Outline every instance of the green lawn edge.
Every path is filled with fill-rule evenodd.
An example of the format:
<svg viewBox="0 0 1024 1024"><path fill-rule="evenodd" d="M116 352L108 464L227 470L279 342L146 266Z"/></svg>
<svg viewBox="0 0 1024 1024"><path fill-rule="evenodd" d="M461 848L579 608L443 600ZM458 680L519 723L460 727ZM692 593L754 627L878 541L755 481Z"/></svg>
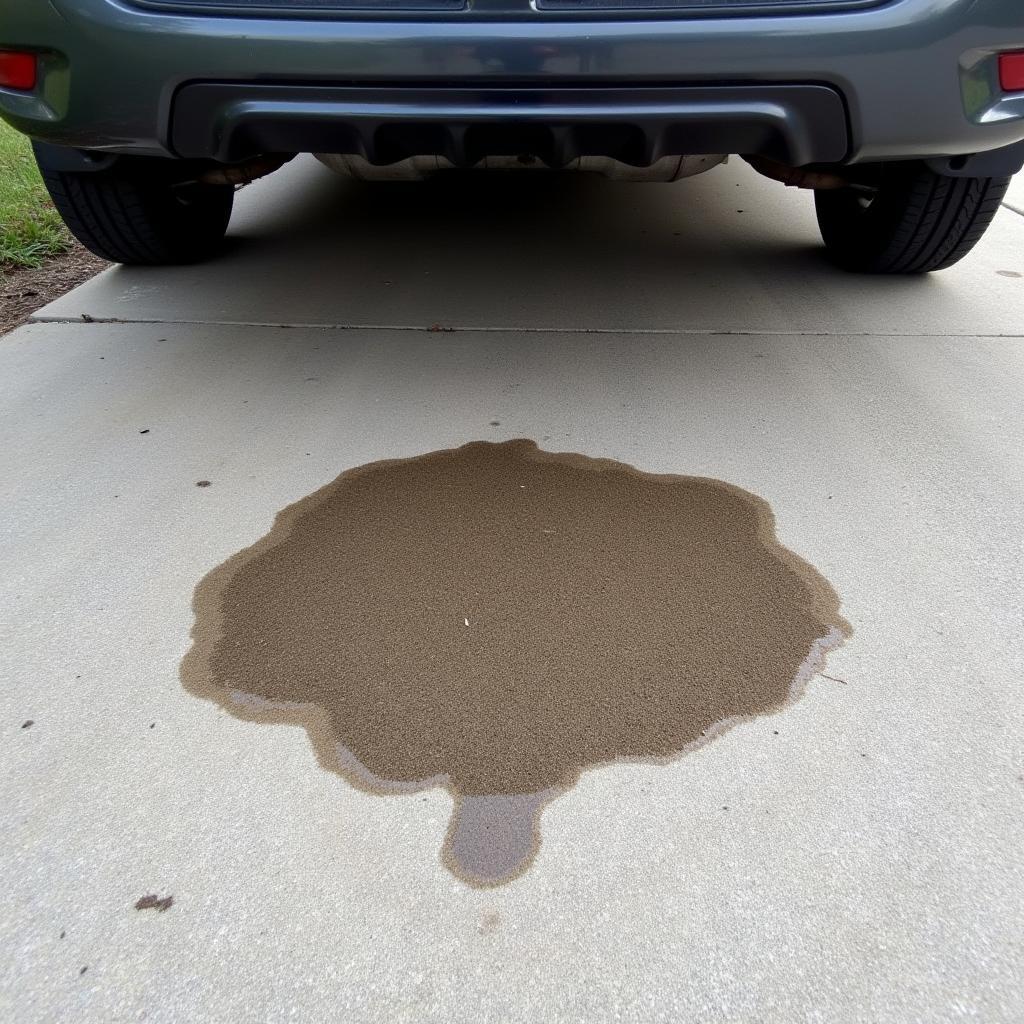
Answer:
<svg viewBox="0 0 1024 1024"><path fill-rule="evenodd" d="M40 178L30 147L29 140L4 122L0 120L0 272L6 269L39 267L47 259L65 252L70 248L70 238L50 200Z"/></svg>

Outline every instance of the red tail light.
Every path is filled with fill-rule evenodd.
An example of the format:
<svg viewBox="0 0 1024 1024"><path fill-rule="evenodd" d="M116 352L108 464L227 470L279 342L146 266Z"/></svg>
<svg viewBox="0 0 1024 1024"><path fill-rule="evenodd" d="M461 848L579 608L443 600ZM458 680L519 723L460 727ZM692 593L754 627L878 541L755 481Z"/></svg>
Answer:
<svg viewBox="0 0 1024 1024"><path fill-rule="evenodd" d="M999 62L1001 88L1007 92L1024 92L1024 52L1010 53L1000 55Z"/></svg>
<svg viewBox="0 0 1024 1024"><path fill-rule="evenodd" d="M37 59L35 54L26 52L0 50L0 87L21 90L29 90L34 89L37 81Z"/></svg>

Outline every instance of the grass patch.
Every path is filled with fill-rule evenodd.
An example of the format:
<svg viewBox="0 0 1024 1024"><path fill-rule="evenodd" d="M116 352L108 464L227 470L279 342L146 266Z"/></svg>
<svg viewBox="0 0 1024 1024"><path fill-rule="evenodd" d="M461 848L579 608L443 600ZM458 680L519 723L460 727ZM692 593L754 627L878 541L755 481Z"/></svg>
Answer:
<svg viewBox="0 0 1024 1024"><path fill-rule="evenodd" d="M32 268L40 266L47 258L66 252L70 247L70 238L50 200L42 183L31 152L28 139L0 120L0 270L17 267Z"/></svg>

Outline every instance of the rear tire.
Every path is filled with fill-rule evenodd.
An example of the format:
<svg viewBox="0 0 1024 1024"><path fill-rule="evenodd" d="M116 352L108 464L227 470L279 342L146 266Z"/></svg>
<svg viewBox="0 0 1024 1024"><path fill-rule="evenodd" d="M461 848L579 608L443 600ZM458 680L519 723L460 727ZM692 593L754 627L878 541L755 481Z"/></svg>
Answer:
<svg viewBox="0 0 1024 1024"><path fill-rule="evenodd" d="M88 172L68 172L40 167L44 182L57 209L72 234L91 252L113 262L132 265L161 265L191 263L207 259L220 249L233 206L234 187L230 185L181 184L175 181L175 163L167 160L167 168L154 167L155 161L140 161L137 165L125 159L104 170Z"/></svg>
<svg viewBox="0 0 1024 1024"><path fill-rule="evenodd" d="M846 270L875 274L922 274L951 267L971 251L984 234L994 216L1010 182L1010 177L987 178L942 176L921 162L881 164L865 169L863 181L853 188L817 191L815 197L818 222L830 259Z"/></svg>

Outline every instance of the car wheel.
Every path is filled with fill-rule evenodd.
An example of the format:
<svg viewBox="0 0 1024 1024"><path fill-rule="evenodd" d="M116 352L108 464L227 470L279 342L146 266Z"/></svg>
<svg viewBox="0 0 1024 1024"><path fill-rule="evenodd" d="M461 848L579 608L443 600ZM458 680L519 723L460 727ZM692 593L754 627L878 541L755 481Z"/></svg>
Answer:
<svg viewBox="0 0 1024 1024"><path fill-rule="evenodd" d="M922 162L879 164L860 170L857 181L849 188L816 191L817 219L828 254L837 265L852 271L877 274L919 274L948 268L968 254L980 240L999 207L1010 181L1009 177L989 178L942 176Z"/></svg>
<svg viewBox="0 0 1024 1024"><path fill-rule="evenodd" d="M153 172L151 160L134 168L130 161L121 161L105 170L85 172L67 172L40 166L43 179L57 209L70 231L85 247L102 258L122 264L153 265L193 263L214 255L221 246L233 205L234 188L230 185L212 185L175 181L173 161L163 173Z"/></svg>

